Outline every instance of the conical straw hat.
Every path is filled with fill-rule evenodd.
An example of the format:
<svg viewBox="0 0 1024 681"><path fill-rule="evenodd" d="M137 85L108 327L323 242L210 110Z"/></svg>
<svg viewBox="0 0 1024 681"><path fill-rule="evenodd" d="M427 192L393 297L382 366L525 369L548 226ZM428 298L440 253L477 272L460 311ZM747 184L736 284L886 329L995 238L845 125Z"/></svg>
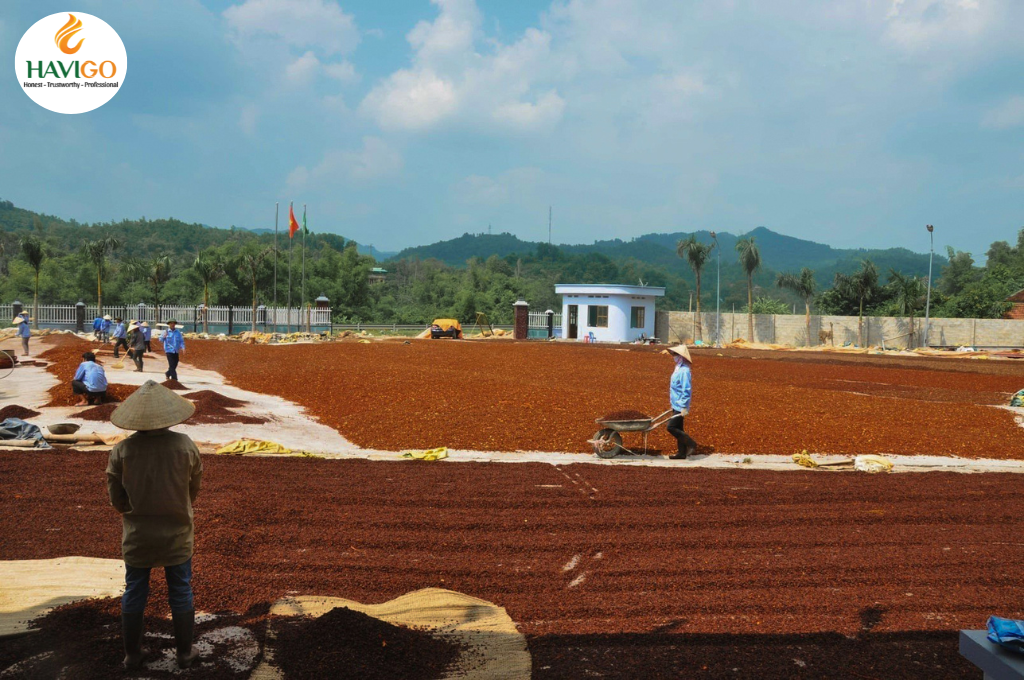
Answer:
<svg viewBox="0 0 1024 681"><path fill-rule="evenodd" d="M12 325L19 324L25 321L23 317L19 315L20 316L15 316L12 321Z"/></svg>
<svg viewBox="0 0 1024 681"><path fill-rule="evenodd" d="M679 345L675 346L668 349L667 352L680 356L688 362L692 364L692 360L687 346L684 343Z"/></svg>
<svg viewBox="0 0 1024 681"><path fill-rule="evenodd" d="M112 319L112 317L108 314L109 315L104 315L103 319L109 321L113 320Z"/></svg>
<svg viewBox="0 0 1024 681"><path fill-rule="evenodd" d="M152 380L148 380L119 406L111 415L111 422L122 429L139 431L156 430L173 426L190 418L196 409L193 403Z"/></svg>

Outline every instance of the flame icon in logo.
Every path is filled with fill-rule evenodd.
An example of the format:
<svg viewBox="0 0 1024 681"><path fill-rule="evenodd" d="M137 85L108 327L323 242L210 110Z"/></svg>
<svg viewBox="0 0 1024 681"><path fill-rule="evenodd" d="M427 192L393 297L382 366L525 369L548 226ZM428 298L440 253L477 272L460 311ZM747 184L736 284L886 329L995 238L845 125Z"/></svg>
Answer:
<svg viewBox="0 0 1024 681"><path fill-rule="evenodd" d="M69 46L69 41L81 30L83 25L81 20L77 19L73 14L69 14L69 20L56 34L54 40L62 52L69 55L76 53L82 45L84 38L80 38L77 44L73 47Z"/></svg>

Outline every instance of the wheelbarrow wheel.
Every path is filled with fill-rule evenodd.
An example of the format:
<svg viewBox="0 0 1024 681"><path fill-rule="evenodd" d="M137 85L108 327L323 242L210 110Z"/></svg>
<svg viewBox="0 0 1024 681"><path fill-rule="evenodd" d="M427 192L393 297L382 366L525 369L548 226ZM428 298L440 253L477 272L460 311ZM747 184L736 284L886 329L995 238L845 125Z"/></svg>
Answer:
<svg viewBox="0 0 1024 681"><path fill-rule="evenodd" d="M622 452L622 436L616 431L609 428L605 428L595 433L593 438L595 454L601 458L610 459L615 457Z"/></svg>

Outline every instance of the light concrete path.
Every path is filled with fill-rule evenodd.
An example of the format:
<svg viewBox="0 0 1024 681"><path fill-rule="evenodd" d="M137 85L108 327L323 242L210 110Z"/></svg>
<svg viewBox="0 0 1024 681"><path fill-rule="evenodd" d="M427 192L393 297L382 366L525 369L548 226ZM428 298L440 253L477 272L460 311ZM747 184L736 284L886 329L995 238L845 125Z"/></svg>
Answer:
<svg viewBox="0 0 1024 681"><path fill-rule="evenodd" d="M357 458L382 461L400 461L400 453L359 448L333 429L308 416L302 406L278 397L244 390L231 385L217 372L198 369L183 362L179 367L179 380L191 390L211 390L251 404L236 411L269 419L265 424L217 424L176 426L175 430L188 434L207 451L242 437L274 441L292 450L332 459ZM685 468L783 470L825 475L834 471L798 467L787 455L714 454L697 456L688 460L671 460L665 457L624 455L611 459L602 459L592 454L555 452L490 452L450 449L444 462L542 463L559 466L575 464ZM72 418L82 407L44 407L49 400L48 391L58 380L43 367L18 367L8 378L0 380L0 408L14 403L43 412L35 420L40 425L69 421L82 424L84 432L112 433L120 431L108 422L95 422ZM911 456L887 454L898 472L950 471L967 473L990 472L1024 473L1024 461L970 459L948 456ZM162 357L147 360L144 373L133 372L134 366L129 359L123 369L111 369L112 357L103 357L109 383L140 385L149 379L163 382L166 365ZM819 463L853 458L812 454ZM17 339L0 340L0 349L13 349L18 343ZM1005 407L1017 413L1017 422L1024 427L1024 409ZM33 354L40 353L47 348L34 339ZM420 461L409 461L407 465L428 465Z"/></svg>

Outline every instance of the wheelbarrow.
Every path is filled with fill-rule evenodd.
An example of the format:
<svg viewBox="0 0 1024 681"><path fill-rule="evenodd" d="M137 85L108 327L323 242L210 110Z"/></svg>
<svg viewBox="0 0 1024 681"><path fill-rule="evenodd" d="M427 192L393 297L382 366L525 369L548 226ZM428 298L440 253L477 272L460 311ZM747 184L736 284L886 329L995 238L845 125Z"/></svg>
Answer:
<svg viewBox="0 0 1024 681"><path fill-rule="evenodd" d="M611 459L623 452L636 455L638 454L623 445L622 433L631 433L635 432L643 434L643 454L647 454L647 447L648 433L667 422L674 412L670 409L655 417L631 420L610 420L598 419L594 421L602 427L588 442L593 446L595 454L601 458Z"/></svg>

